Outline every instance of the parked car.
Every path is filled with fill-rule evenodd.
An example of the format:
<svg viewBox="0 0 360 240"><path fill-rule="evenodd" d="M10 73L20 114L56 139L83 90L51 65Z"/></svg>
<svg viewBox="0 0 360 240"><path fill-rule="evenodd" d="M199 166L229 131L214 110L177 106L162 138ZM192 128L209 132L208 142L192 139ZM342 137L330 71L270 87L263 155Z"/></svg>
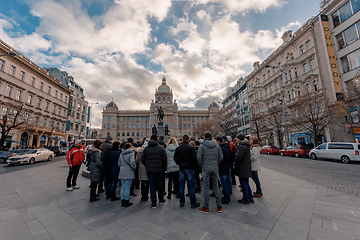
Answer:
<svg viewBox="0 0 360 240"><path fill-rule="evenodd" d="M268 146L263 146L261 152L261 153L265 153L269 155L270 154L279 154L279 150L276 146L270 145Z"/></svg>
<svg viewBox="0 0 360 240"><path fill-rule="evenodd" d="M60 148L57 146L51 146L46 148L54 152L55 156L60 156L61 154Z"/></svg>
<svg viewBox="0 0 360 240"><path fill-rule="evenodd" d="M54 157L54 152L44 148L42 149L32 149L25 153L21 155L16 155L12 157L9 157L8 161L7 159L7 163L10 167L11 165L27 163L32 164L38 161L42 161L46 160L51 161Z"/></svg>
<svg viewBox="0 0 360 240"><path fill-rule="evenodd" d="M308 156L310 151L310 149L306 146L300 145L298 146L290 146L284 149L280 150L280 154L281 156L288 155L298 157L304 156Z"/></svg>
<svg viewBox="0 0 360 240"><path fill-rule="evenodd" d="M10 152L4 151L0 151L0 164L6 163L6 160L10 157L12 153Z"/></svg>
<svg viewBox="0 0 360 240"><path fill-rule="evenodd" d="M351 161L360 161L360 154L359 156L360 148L360 144L358 143L335 142L329 142L331 143L324 143L315 148L311 150L310 151L310 157L315 160L315 159L319 158L320 159L327 159L342 160L340 161L344 163L348 163Z"/></svg>
<svg viewBox="0 0 360 240"><path fill-rule="evenodd" d="M21 155L26 153L31 150L33 150L28 148L26 149L20 149L10 150L9 153L10 151L12 155L11 156L11 157L17 155Z"/></svg>
<svg viewBox="0 0 360 240"><path fill-rule="evenodd" d="M64 148L60 148L60 154L62 155L66 155L68 151L69 148L63 147Z"/></svg>

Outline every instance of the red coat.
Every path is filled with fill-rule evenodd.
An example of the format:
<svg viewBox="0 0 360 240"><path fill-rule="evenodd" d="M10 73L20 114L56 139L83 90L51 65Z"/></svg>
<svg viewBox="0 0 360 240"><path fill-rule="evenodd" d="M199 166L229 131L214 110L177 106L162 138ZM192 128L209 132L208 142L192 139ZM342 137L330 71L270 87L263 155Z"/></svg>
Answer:
<svg viewBox="0 0 360 240"><path fill-rule="evenodd" d="M230 157L232 161L233 162L234 162L236 153L236 148L235 144L231 141L229 141L230 151Z"/></svg>
<svg viewBox="0 0 360 240"><path fill-rule="evenodd" d="M71 164L74 165L81 165L81 164L85 159L85 149L83 145L82 145L78 147L74 146L71 150L69 150L67 154L66 159L69 165Z"/></svg>

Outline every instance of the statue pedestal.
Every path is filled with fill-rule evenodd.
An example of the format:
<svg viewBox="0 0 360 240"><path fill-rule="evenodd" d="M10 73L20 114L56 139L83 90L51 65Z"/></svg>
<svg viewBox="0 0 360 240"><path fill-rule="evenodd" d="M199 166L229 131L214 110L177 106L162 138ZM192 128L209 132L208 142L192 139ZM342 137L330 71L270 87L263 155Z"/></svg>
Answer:
<svg viewBox="0 0 360 240"><path fill-rule="evenodd" d="M157 133L158 136L162 135L165 136L165 128L163 122L158 122Z"/></svg>

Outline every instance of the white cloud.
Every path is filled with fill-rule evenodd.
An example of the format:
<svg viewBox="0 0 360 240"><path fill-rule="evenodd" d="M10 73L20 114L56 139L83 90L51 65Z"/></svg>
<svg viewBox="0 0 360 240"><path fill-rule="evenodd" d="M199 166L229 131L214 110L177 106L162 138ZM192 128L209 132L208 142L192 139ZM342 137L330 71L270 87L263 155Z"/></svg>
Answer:
<svg viewBox="0 0 360 240"><path fill-rule="evenodd" d="M196 2L200 4L215 3L220 3L224 5L230 13L246 13L252 10L259 12L265 12L268 8L273 7L279 7L286 3L285 2L284 0L196 0Z"/></svg>

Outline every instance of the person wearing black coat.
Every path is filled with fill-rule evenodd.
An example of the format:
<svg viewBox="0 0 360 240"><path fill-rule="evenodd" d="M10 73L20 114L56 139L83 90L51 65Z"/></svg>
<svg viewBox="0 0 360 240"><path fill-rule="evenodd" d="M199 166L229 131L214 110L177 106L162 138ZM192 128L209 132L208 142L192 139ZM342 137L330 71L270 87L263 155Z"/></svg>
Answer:
<svg viewBox="0 0 360 240"><path fill-rule="evenodd" d="M109 183L106 190L109 193L106 197L106 199L111 199L111 201L121 200L120 199L120 198L116 196L116 191L118 180L119 170L120 170L118 166L118 160L121 153L120 146L120 142L115 140L112 144L112 148L110 150L108 154L108 175L107 175Z"/></svg>
<svg viewBox="0 0 360 240"><path fill-rule="evenodd" d="M246 204L254 203L252 191L249 184L249 179L252 175L251 165L250 150L251 145L248 140L245 139L245 135L243 134L239 134L235 139L236 142L238 146L237 149L235 159L235 173L239 178L243 193L243 198L240 200L238 200L239 203Z"/></svg>
<svg viewBox="0 0 360 240"><path fill-rule="evenodd" d="M174 156L174 160L177 165L179 165L179 174L180 178L179 189L180 203L180 207L183 207L185 203L185 198L184 194L185 186L185 181L189 182L188 183L188 188L191 205L192 209L197 207L201 205L196 201L195 188L196 181L195 180L195 170L197 162L195 148L189 144L189 136L184 134L183 139L183 143L178 146L175 151Z"/></svg>
<svg viewBox="0 0 360 240"><path fill-rule="evenodd" d="M145 167L148 176L150 188L151 202L152 200L151 207L155 210L157 201L156 195L156 191L158 192L159 204L163 204L165 201L163 191L163 185L162 181L163 179L162 175L166 168L167 156L165 149L158 143L156 135L152 135L147 147L144 150L141 156L141 161Z"/></svg>
<svg viewBox="0 0 360 240"><path fill-rule="evenodd" d="M223 138L218 136L216 140L222 151L223 157L223 159L218 166L219 168L219 177L221 182L221 186L223 190L224 197L222 199L222 204L229 204L230 200L230 195L232 187L231 176L231 170L230 172L231 166L230 147L227 141L226 143Z"/></svg>
<svg viewBox="0 0 360 240"><path fill-rule="evenodd" d="M109 180L108 173L109 175L108 169L109 171L108 164L109 160L108 159L108 154L112 146L111 144L112 138L109 134L106 138L105 142L101 145L101 150L102 152L101 159L104 169L104 170L102 173L101 179L100 179L98 187L98 193L103 193L106 190L109 183L108 178ZM106 191L106 195L109 195L108 191L107 193ZM103 186L105 186L105 190L104 190Z"/></svg>

